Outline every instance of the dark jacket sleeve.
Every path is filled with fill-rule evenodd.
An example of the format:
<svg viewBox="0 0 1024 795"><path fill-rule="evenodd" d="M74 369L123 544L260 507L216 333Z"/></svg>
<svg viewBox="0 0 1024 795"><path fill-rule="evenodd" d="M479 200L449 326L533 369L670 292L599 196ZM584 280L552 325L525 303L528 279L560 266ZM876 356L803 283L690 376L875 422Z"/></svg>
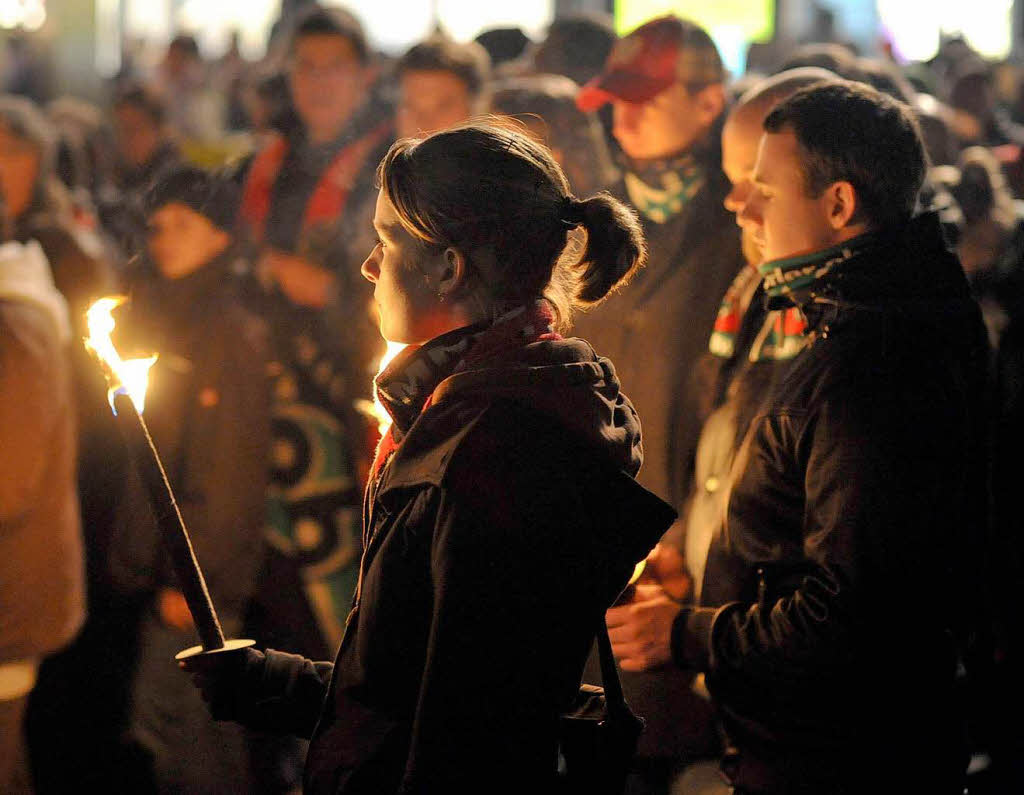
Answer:
<svg viewBox="0 0 1024 795"><path fill-rule="evenodd" d="M299 655L268 649L264 653L250 652L244 669L211 693L210 706L214 718L220 720L234 720L252 729L282 734L290 734L307 739L311 737L321 711L333 670L333 664L328 662L315 662Z"/></svg>
<svg viewBox="0 0 1024 795"><path fill-rule="evenodd" d="M555 523L551 498L511 463L494 461L489 471L451 479L458 485L443 492L432 547L433 612L402 793L470 791L482 787L490 791L525 791L553 773L558 709L575 690L580 675L566 670L567 660L577 659L580 668L592 637L580 615L600 616L597 599L567 561L568 546L558 540L568 529ZM587 570L587 561L577 561L577 568Z"/></svg>
<svg viewBox="0 0 1024 795"><path fill-rule="evenodd" d="M945 399L926 406L912 396L929 393L927 385L907 390L856 389L826 401L805 421L770 416L749 440L747 471L758 472L759 462L795 455L795 461L777 467L801 477L805 499L802 534L805 567L782 574L766 566L760 571L759 600L753 604L734 603L717 609L684 609L673 626L673 653L677 663L712 673L720 694L734 685L755 690L770 685L776 694L848 668L852 650L886 646L886 640L897 638L899 625L907 632L944 620L943 595L935 594L929 615L901 623L893 606L911 604L930 590L926 583L940 571L947 577L957 517L969 479L967 465L970 442L958 399L946 389ZM794 421L792 445L784 441L787 423ZM773 484L764 481L762 488L768 493ZM772 521L767 511L760 521Z"/></svg>

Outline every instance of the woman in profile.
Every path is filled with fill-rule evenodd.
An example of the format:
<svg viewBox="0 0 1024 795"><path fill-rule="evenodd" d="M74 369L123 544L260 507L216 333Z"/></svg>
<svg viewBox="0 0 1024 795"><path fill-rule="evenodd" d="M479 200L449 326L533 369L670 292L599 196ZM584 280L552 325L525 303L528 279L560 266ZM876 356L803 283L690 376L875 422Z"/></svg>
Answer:
<svg viewBox="0 0 1024 795"><path fill-rule="evenodd" d="M398 140L381 163L374 225L380 238L361 269L374 286L383 337L408 345L376 379L377 394L394 421L379 448L364 503L364 547L359 586L334 665L270 650L246 652L242 662L196 676L216 717L311 737L304 787L310 793L537 792L555 782L559 716L573 702L599 620L632 571L673 519L672 510L633 481L641 462L640 424L609 363L582 340L562 338L575 307L598 302L642 264L646 247L633 214L607 194L576 200L551 152L515 128L476 122L425 138ZM586 247L568 245L578 227L586 232Z"/></svg>

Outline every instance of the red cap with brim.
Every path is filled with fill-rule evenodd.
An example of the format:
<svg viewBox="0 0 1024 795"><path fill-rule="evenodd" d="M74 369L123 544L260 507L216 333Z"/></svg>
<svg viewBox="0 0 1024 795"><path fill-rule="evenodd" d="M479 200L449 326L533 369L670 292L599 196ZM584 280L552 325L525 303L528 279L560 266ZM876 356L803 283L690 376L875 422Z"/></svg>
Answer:
<svg viewBox="0 0 1024 795"><path fill-rule="evenodd" d="M616 42L606 62L604 71L580 89L576 102L582 111L594 111L610 101L618 100L638 104L647 102L675 83L704 84L722 80L724 75L720 58L712 39L701 27L669 15L651 20Z"/></svg>
<svg viewBox="0 0 1024 795"><path fill-rule="evenodd" d="M675 77L663 78L653 78L647 75L633 73L622 71L613 71L595 77L581 88L576 99L577 106L584 112L595 111L608 103L616 100L634 103L645 103L672 85Z"/></svg>

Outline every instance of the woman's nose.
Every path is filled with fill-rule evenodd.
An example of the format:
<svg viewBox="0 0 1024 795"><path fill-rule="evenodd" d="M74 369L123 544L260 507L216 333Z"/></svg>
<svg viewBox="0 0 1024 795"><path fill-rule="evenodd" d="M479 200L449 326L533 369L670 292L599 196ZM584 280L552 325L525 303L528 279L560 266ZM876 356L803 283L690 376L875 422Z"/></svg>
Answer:
<svg viewBox="0 0 1024 795"><path fill-rule="evenodd" d="M377 253L379 247L375 247L369 256L363 262L360 270L365 279L373 283L377 282L379 275L379 265L377 261Z"/></svg>

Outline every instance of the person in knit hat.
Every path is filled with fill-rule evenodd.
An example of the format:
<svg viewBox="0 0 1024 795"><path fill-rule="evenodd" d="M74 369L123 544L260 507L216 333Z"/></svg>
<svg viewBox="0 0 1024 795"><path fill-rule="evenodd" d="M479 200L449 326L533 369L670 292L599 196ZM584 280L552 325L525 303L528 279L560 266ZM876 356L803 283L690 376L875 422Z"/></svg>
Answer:
<svg viewBox="0 0 1024 795"><path fill-rule="evenodd" d="M157 274L136 288L127 311L132 344L160 354L151 372L146 404L147 423L164 461L225 633L238 635L263 562L263 523L270 427L267 332L263 322L247 309L236 290L240 264L232 229L237 202L237 187L192 167L179 167L160 176L144 198L148 227L148 250ZM161 545L146 495L133 471L125 483L111 554L111 574L119 590L146 603L140 626L140 656L133 686L131 734L151 763L152 782L134 782L139 790L162 792L215 792L224 770L233 770L238 791L251 791L243 780L248 763L243 733L235 727L216 726L202 719L199 698L174 670L173 655L196 642L192 618Z"/></svg>

